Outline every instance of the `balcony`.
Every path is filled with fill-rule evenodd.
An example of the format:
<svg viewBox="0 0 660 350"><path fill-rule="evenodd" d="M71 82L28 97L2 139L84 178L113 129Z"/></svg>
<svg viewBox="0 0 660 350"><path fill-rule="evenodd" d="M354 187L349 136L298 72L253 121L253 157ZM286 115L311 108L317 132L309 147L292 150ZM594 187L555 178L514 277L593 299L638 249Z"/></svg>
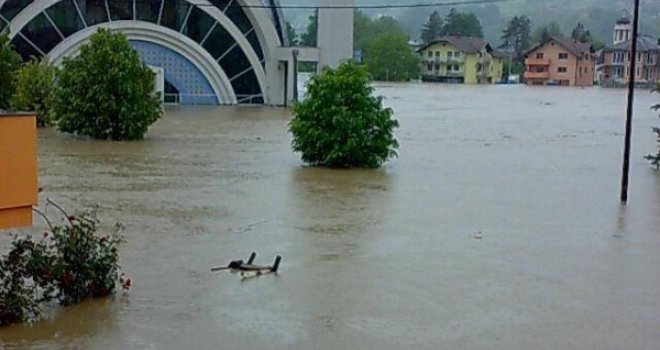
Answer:
<svg viewBox="0 0 660 350"><path fill-rule="evenodd" d="M526 58L525 64L529 66L549 66L550 64L550 60L548 59L544 59L528 58L527 60Z"/></svg>
<svg viewBox="0 0 660 350"><path fill-rule="evenodd" d="M449 57L444 60L444 61L449 64L463 64L465 60L461 57Z"/></svg>
<svg viewBox="0 0 660 350"><path fill-rule="evenodd" d="M543 72L525 72L524 74L524 78L527 79L548 79L549 77L549 72L547 71Z"/></svg>

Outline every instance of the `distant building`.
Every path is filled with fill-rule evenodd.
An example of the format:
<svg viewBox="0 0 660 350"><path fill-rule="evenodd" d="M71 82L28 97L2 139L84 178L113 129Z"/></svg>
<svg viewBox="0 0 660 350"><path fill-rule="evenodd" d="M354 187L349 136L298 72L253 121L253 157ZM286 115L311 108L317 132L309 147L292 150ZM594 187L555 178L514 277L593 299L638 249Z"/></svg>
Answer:
<svg viewBox="0 0 660 350"><path fill-rule="evenodd" d="M628 19L623 18L618 20L615 26L613 44L608 46L603 50L600 58L601 62L598 69L600 85L611 87L627 86L630 76L630 71L632 44L632 27ZM660 82L660 41L643 35L638 38L637 42L636 73L635 71L636 85L643 87L653 87Z"/></svg>
<svg viewBox="0 0 660 350"><path fill-rule="evenodd" d="M422 81L457 83L472 84L487 84L497 82L501 80L503 68L503 55L494 50L489 43L480 38L449 36L442 36L418 49L421 60Z"/></svg>
<svg viewBox="0 0 660 350"><path fill-rule="evenodd" d="M595 70L595 65L596 61L594 47L589 43L583 43L570 38L553 37L545 43L540 43L531 48L525 55L525 62L526 68L524 76L526 84L531 85L591 86L594 84Z"/></svg>

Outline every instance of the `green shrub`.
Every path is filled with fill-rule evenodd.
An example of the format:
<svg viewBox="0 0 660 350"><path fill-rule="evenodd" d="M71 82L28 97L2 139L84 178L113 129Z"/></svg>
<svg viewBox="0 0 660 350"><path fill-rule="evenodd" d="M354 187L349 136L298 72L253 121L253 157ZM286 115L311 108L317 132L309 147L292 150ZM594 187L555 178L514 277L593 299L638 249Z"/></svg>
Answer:
<svg viewBox="0 0 660 350"><path fill-rule="evenodd" d="M10 108L10 101L15 89L15 81L14 77L15 73L20 67L21 58L12 48L7 35L0 32L0 110Z"/></svg>
<svg viewBox="0 0 660 350"><path fill-rule="evenodd" d="M71 224L62 226L54 227L52 240L55 256L53 267L54 282L57 288L57 297L61 304L65 305L77 303L88 298L97 298L107 296L114 292L119 275L119 255L118 248L124 239L118 234L121 230L121 225L116 225L114 230L110 235L97 236L99 221L96 216L96 210L88 210L77 216L68 218Z"/></svg>
<svg viewBox="0 0 660 350"><path fill-rule="evenodd" d="M393 132L399 125L398 121L392 117L392 109L382 107L382 97L374 97L369 75L364 68L350 61L342 64L335 70L325 68L320 75L312 77L308 85L308 94L305 100L295 105L293 118L288 128L293 135L292 148L297 152L301 152L303 161L309 164L340 168L360 167L377 168L390 158L397 156L398 143Z"/></svg>
<svg viewBox="0 0 660 350"><path fill-rule="evenodd" d="M123 242L120 232L121 226L117 225L110 235L98 235L99 224L95 210L88 210L75 217L67 215L68 224L61 226L54 226L38 240L28 236L24 238L14 238L9 253L0 259L0 326L9 324L34 321L40 317L43 303L56 299L62 305L69 305L91 298L107 297L116 291L116 284L119 279L119 247Z"/></svg>
<svg viewBox="0 0 660 350"><path fill-rule="evenodd" d="M50 276L46 274L47 268L53 261L46 244L42 241L35 241L29 236L23 239L15 238L8 254L0 259L0 326L16 323L28 322L37 318L42 311L41 303L50 299L53 291Z"/></svg>
<svg viewBox="0 0 660 350"><path fill-rule="evenodd" d="M154 76L151 70L141 62L138 54L130 45L125 35L100 28L91 38L90 43L82 47L79 56L65 59L58 78L53 110L58 121L60 131L87 136L99 139L128 140L142 139L150 126L162 116L159 97L154 92Z"/></svg>
<svg viewBox="0 0 660 350"><path fill-rule="evenodd" d="M49 64L48 60L44 58L39 60L33 59L22 67L18 72L16 79L16 85L15 92L11 100L11 106L13 110L22 111L36 111L37 125L42 127L50 124L51 120L50 108L52 103L56 72L56 68Z"/></svg>

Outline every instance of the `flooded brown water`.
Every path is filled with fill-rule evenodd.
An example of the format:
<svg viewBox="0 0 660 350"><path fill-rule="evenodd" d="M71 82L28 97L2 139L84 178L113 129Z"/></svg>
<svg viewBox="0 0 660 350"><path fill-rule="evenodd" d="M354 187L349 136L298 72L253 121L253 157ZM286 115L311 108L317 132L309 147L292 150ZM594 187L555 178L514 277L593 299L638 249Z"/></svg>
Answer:
<svg viewBox="0 0 660 350"><path fill-rule="evenodd" d="M618 202L626 91L595 89L454 86L406 84L377 86L400 121L400 157L379 170L336 170L305 168L289 148L288 109L183 107L170 109L142 142L125 143L93 142L68 137L48 129L39 133L40 182L46 195L71 208L98 202L102 218L108 225L117 220L125 222L128 241L122 256L124 270L133 277L134 287L129 294L67 308L54 308L43 323L0 329L0 348L91 349L656 349L660 338L660 174L651 170L642 157L656 148L650 129L660 121L648 107L659 99L641 90L637 102L629 206L621 207ZM247 255L257 250L257 263L271 263L276 253L284 256L281 273L243 281L231 273L209 273L210 268ZM0 247L7 248L9 235L0 237ZM483 239L473 238L481 230Z"/></svg>

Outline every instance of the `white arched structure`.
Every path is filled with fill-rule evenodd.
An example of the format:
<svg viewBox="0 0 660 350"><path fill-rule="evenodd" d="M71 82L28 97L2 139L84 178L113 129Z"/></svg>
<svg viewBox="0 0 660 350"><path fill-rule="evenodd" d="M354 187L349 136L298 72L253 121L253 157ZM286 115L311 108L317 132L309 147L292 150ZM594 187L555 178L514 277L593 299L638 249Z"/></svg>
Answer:
<svg viewBox="0 0 660 350"><path fill-rule="evenodd" d="M128 35L129 39L139 39L159 44L178 52L195 64L209 81L219 98L232 103L237 103L233 88L229 85L231 93L227 93L227 83L231 77L227 77L213 57L197 43L183 35L166 27L149 22L137 21L113 21L109 17L107 22L92 27L105 27L124 32ZM255 75L265 103L271 103L265 68L254 49L241 31L225 13L213 5L207 0L185 0L190 4L195 6L206 13L227 31L246 56ZM250 21L261 46L265 61L269 60L274 49L281 44L272 22L265 8L256 8L245 6L246 15ZM14 38L32 20L47 9L64 0L38 0L33 2L17 14L8 25L10 39ZM65 39L55 47L53 54L45 52L54 62L58 61L57 56L74 54L79 47L87 41L94 31L89 29L83 17L84 29ZM245 5L261 5L259 0L234 0ZM0 9L5 1L0 0ZM210 73L213 69L218 71L214 74Z"/></svg>
<svg viewBox="0 0 660 350"><path fill-rule="evenodd" d="M100 28L105 28L115 31L119 31L126 35L129 40L139 40L161 45L178 53L196 66L209 83L222 104L236 104L237 100L229 79L217 62L208 52L200 48L198 44L189 38L173 30L146 22L128 21L112 21L89 27L72 35L53 48L48 54L49 60L58 66L64 58L77 55L81 46L89 42L91 36Z"/></svg>

